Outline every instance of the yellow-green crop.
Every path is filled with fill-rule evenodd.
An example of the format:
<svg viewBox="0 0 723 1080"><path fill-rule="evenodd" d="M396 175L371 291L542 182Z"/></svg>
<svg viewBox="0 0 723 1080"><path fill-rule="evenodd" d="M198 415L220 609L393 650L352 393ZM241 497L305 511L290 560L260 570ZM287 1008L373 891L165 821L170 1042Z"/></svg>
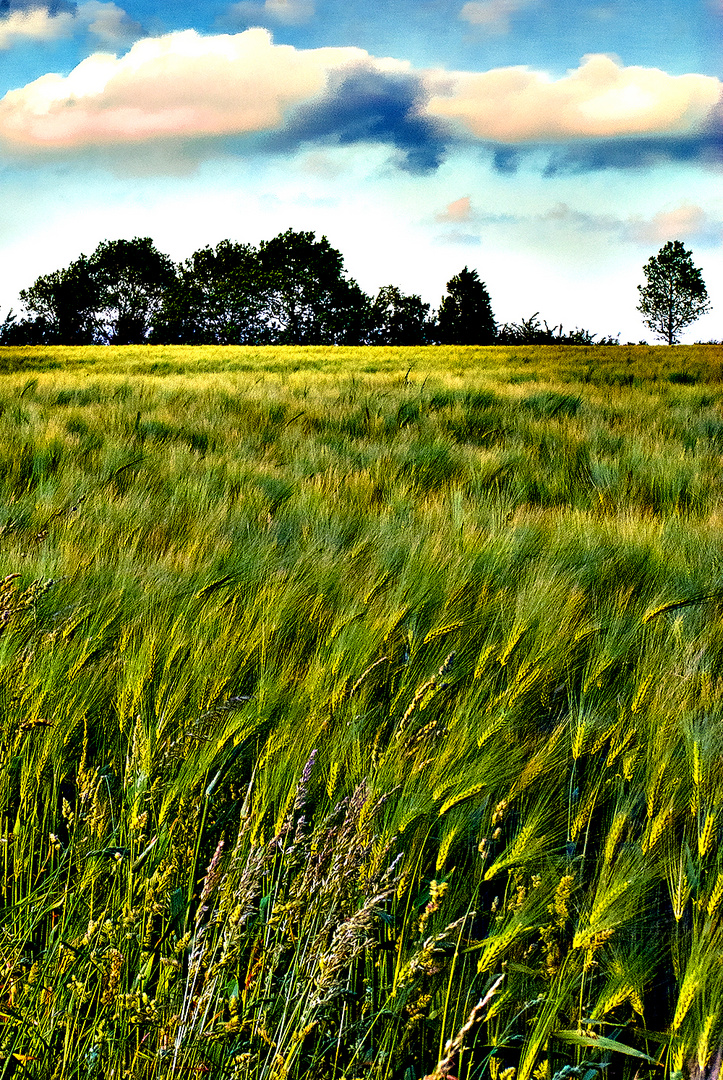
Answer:
<svg viewBox="0 0 723 1080"><path fill-rule="evenodd" d="M585 1061L619 1076L709 1075L723 1044L723 865L718 844L723 815L723 351L719 348L133 349L0 349L0 1078L140 1078L362 1079L546 1077Z"/></svg>

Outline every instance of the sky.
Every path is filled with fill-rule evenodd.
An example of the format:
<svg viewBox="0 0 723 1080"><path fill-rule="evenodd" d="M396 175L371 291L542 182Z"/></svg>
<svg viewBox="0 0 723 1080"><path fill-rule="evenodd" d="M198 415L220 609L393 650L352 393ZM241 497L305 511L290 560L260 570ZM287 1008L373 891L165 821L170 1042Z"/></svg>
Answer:
<svg viewBox="0 0 723 1080"><path fill-rule="evenodd" d="M467 265L486 283L498 323L518 321L537 312L548 322L632 341L654 340L636 309L644 264L668 240L683 240L708 287L713 310L684 332L683 341L723 340L723 0L221 0L198 0L193 6L168 0L0 0L0 319L19 304L18 291L108 239L148 236L177 261L221 239L257 243L289 228L324 234L344 255L346 269L368 293L391 283L437 307L450 277Z"/></svg>

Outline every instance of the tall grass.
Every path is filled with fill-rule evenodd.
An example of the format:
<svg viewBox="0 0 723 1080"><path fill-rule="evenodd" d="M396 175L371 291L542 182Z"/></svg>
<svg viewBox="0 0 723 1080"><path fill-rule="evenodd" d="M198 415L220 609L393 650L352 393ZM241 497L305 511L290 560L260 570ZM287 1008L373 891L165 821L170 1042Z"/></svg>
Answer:
<svg viewBox="0 0 723 1080"><path fill-rule="evenodd" d="M723 426L721 349L0 349L0 971L0 1075L45 1078L371 1078L377 1080L503 1077L717 1075L723 1047L723 866L718 843L723 816L723 549L721 545Z"/></svg>

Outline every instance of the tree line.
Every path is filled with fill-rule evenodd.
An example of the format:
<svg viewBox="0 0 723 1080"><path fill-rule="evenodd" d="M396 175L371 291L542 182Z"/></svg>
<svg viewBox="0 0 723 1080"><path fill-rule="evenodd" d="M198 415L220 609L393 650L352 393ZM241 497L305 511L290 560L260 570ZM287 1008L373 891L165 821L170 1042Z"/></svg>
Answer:
<svg viewBox="0 0 723 1080"><path fill-rule="evenodd" d="M157 249L150 237L101 242L91 256L82 255L67 267L42 276L20 294L25 313L19 318L11 310L0 325L0 345L181 344L208 345L365 345L618 344L618 338L602 338L580 329L565 333L561 324L550 326L536 314L518 323L497 324L485 283L466 266L447 282L446 293L435 311L416 294L406 294L395 285L386 285L371 297L344 270L343 256L323 237L290 229L257 246L225 240L200 249L178 265ZM663 248L644 268L648 285L642 290L640 310L648 326L673 345L681 328L709 308L705 287L682 244L678 241ZM676 290L685 294L678 304ZM679 283L671 287L671 274Z"/></svg>
<svg viewBox="0 0 723 1080"><path fill-rule="evenodd" d="M487 288L476 272L465 267L447 283L447 291L436 312L416 294L406 294L395 285L386 285L371 297L345 272L342 255L323 237L318 240L313 232L286 231L256 246L224 240L214 247L206 246L178 265L157 249L150 237L101 242L90 257L83 255L64 268L42 276L19 294L25 310L21 318L10 312L0 326L0 344L122 345L139 343L221 345L387 345L533 343L546 340L592 342L593 336L582 330L563 336L562 327L543 326L536 316L519 324L496 325Z"/></svg>

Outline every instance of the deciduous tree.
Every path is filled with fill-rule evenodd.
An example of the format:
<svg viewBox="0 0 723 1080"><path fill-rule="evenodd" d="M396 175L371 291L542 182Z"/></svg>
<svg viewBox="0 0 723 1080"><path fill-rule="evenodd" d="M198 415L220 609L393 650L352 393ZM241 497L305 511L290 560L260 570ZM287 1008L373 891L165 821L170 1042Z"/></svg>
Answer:
<svg viewBox="0 0 723 1080"><path fill-rule="evenodd" d="M263 319L264 298L258 254L254 246L223 240L213 248L207 246L197 251L178 268L177 277L165 291L162 306L155 318L151 340L164 343L209 344L231 345L254 344L264 340L265 330Z"/></svg>
<svg viewBox="0 0 723 1080"><path fill-rule="evenodd" d="M642 313L644 324L669 345L677 344L682 330L710 310L707 290L700 269L693 265L691 252L686 250L682 241L667 241L656 255L650 258L644 268L646 284L638 286L640 301L637 309Z"/></svg>
<svg viewBox="0 0 723 1080"><path fill-rule="evenodd" d="M290 229L269 241L261 243L258 254L265 309L264 319L269 342L275 344L357 344L362 342L369 320L369 300L354 280L346 277L341 253L332 247L325 236L318 240L313 232L296 232Z"/></svg>
<svg viewBox="0 0 723 1080"><path fill-rule="evenodd" d="M432 326L428 318L430 305L423 302L420 296L415 294L404 294L397 286L390 285L381 287L372 305L372 327L370 339L373 344L396 346L428 344L432 337Z"/></svg>
<svg viewBox="0 0 723 1080"><path fill-rule="evenodd" d="M39 328L44 327L48 340L67 345L80 345L91 344L98 339L99 329L97 317L100 296L98 283L89 260L84 254L66 268L41 276L26 290L20 291L20 297L25 307L36 319L29 321Z"/></svg>
<svg viewBox="0 0 723 1080"><path fill-rule="evenodd" d="M175 269L172 260L156 248L151 238L136 237L132 240L102 241L88 261L88 266L98 290L97 321L104 340L112 344L132 344L145 342L148 338L154 318L162 306L164 293L174 281Z"/></svg>

